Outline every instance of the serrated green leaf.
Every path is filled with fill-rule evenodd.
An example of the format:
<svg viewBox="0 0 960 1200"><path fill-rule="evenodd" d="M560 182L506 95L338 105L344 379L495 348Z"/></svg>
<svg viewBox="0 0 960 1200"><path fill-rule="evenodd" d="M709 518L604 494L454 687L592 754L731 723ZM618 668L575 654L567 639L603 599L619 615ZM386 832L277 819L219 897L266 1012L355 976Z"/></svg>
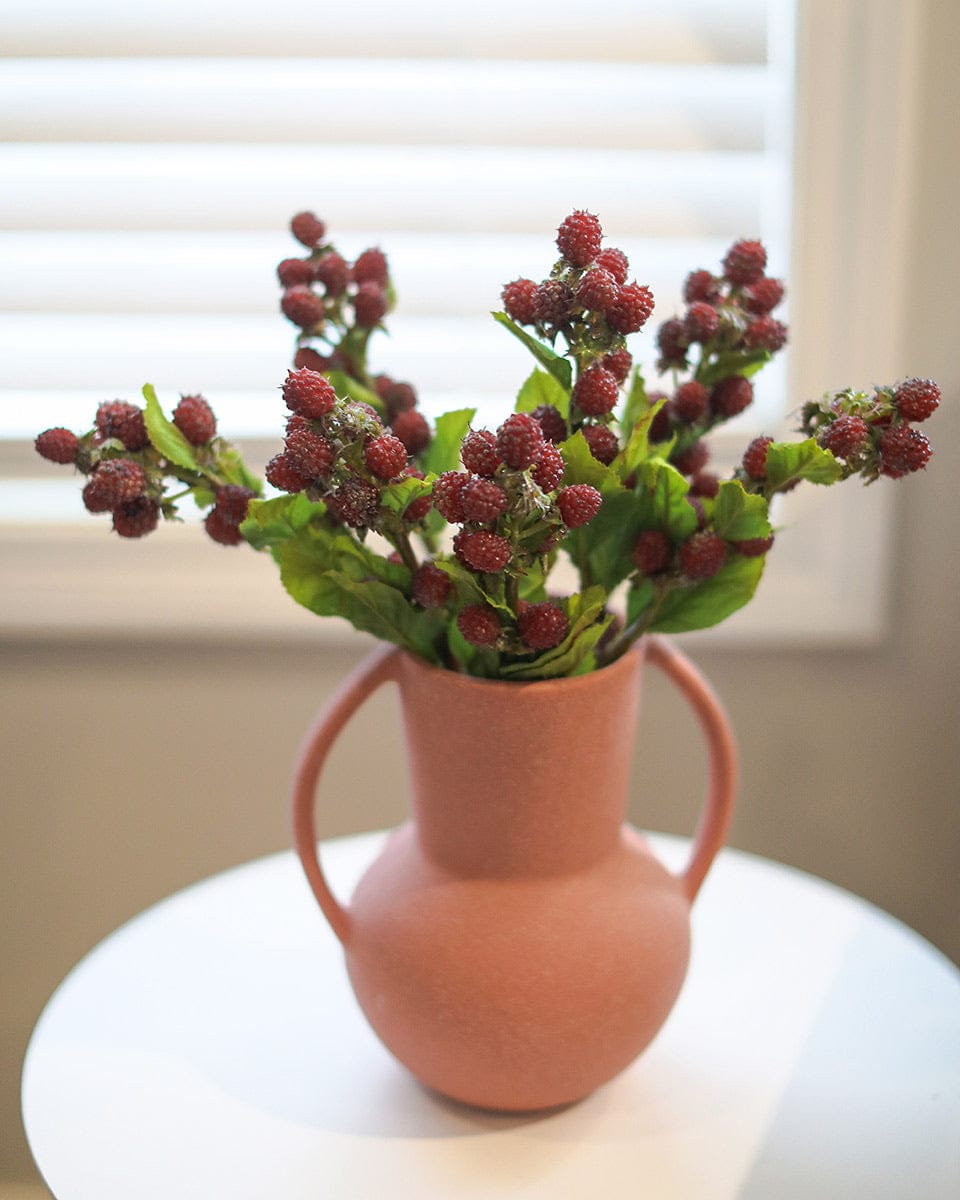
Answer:
<svg viewBox="0 0 960 1200"><path fill-rule="evenodd" d="M414 477L406 477L388 484L381 492L381 500L382 506L401 516L413 501L424 495L431 494L431 483Z"/></svg>
<svg viewBox="0 0 960 1200"><path fill-rule="evenodd" d="M638 417L631 430L625 447L617 456L611 465L612 469L623 479L628 478L636 469L639 464L650 456L649 432L655 418L666 402L665 398L657 402ZM662 451L658 451L658 456L663 457Z"/></svg>
<svg viewBox="0 0 960 1200"><path fill-rule="evenodd" d="M648 403L645 381L640 368L635 366L632 374L630 387L619 422L622 439L628 439L640 417L647 411Z"/></svg>
<svg viewBox="0 0 960 1200"><path fill-rule="evenodd" d="M425 472L439 475L446 471L459 469L460 461L460 450L462 441L476 413L475 409L469 408L446 412L437 419L432 440L420 457Z"/></svg>
<svg viewBox="0 0 960 1200"><path fill-rule="evenodd" d="M515 408L515 412L530 412L542 405L550 405L556 408L565 419L569 413L570 395L553 374L536 368L524 383L519 391Z"/></svg>
<svg viewBox="0 0 960 1200"><path fill-rule="evenodd" d="M739 480L729 480L721 483L709 517L715 532L728 541L737 541L767 537L771 531L768 515L768 502L762 495L747 493Z"/></svg>
<svg viewBox="0 0 960 1200"><path fill-rule="evenodd" d="M582 432L578 432L558 446L564 461L563 486L586 483L604 492L618 492L623 490L618 474L613 468L598 461L592 454Z"/></svg>
<svg viewBox="0 0 960 1200"><path fill-rule="evenodd" d="M677 588L666 595L649 629L656 632L676 633L711 627L721 622L748 602L754 594L764 568L765 556L747 557L736 555L730 558L715 577L688 588Z"/></svg>
<svg viewBox="0 0 960 1200"><path fill-rule="evenodd" d="M563 387L569 393L572 386L572 365L569 360L559 355L552 349L533 337L513 321L503 312L493 312L493 317L527 347L536 359Z"/></svg>
<svg viewBox="0 0 960 1200"><path fill-rule="evenodd" d="M748 351L728 351L718 355L699 368L696 373L696 379L709 389L721 380L730 376L737 375L750 378L760 371L765 364L771 360L772 355L769 351L759 349Z"/></svg>
<svg viewBox="0 0 960 1200"><path fill-rule="evenodd" d="M258 496L262 494L263 486L262 481L250 472L237 449L225 442L218 440L216 447L216 459L218 466L218 472L228 483L245 487L253 491Z"/></svg>
<svg viewBox="0 0 960 1200"><path fill-rule="evenodd" d="M639 527L645 529L649 528L662 530L676 542L682 541L697 529L697 513L687 499L689 485L685 478L671 465L660 458L651 458L639 465L635 493L639 502Z"/></svg>
<svg viewBox="0 0 960 1200"><path fill-rule="evenodd" d="M180 430L164 414L157 398L155 390L151 384L145 384L141 391L146 402L145 419L146 428L152 445L168 461L178 466L194 471L200 471L192 446Z"/></svg>
<svg viewBox="0 0 960 1200"><path fill-rule="evenodd" d="M634 570L630 554L638 533L643 528L641 507L633 493L622 491L605 494L599 512L582 531L582 542L579 549L585 555L591 581L611 591Z"/></svg>
<svg viewBox="0 0 960 1200"><path fill-rule="evenodd" d="M831 452L820 447L813 437L800 442L788 443L775 442L768 445L766 460L766 490L771 493L786 486L795 480L805 480L814 484L827 485L837 482L843 477L843 468Z"/></svg>
<svg viewBox="0 0 960 1200"><path fill-rule="evenodd" d="M248 507L247 516L240 526L240 530L245 539L256 549L262 549L293 538L308 525L314 515L320 516L326 511L322 503L313 503L302 492L295 495L285 495L266 500L252 500Z"/></svg>
<svg viewBox="0 0 960 1200"><path fill-rule="evenodd" d="M559 645L544 652L532 660L512 664L501 671L502 677L516 680L559 677L576 673L578 668L592 652L612 619L612 614L603 614L608 594L602 587L595 586L572 596L562 603L570 624L567 635Z"/></svg>
<svg viewBox="0 0 960 1200"><path fill-rule="evenodd" d="M627 625L631 625L650 608L655 599L656 591L654 584L648 577L643 577L627 592L626 603L626 619Z"/></svg>

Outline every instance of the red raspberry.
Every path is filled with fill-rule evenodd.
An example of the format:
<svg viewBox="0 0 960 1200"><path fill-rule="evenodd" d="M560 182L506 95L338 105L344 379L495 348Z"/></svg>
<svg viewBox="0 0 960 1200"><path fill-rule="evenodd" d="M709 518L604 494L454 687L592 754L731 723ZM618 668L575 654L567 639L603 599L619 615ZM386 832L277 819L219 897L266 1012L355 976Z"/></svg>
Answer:
<svg viewBox="0 0 960 1200"><path fill-rule="evenodd" d="M296 352L294 359L294 367L298 369L307 368L318 373L322 373L331 369L331 361L329 357L321 355L315 350L309 347L300 347Z"/></svg>
<svg viewBox="0 0 960 1200"><path fill-rule="evenodd" d="M255 493L250 489L241 485L224 485L217 490L215 498L215 507L226 517L238 523L242 522L246 517L250 500L255 498Z"/></svg>
<svg viewBox="0 0 960 1200"><path fill-rule="evenodd" d="M776 352L786 344L788 334L787 327L782 323L769 315L762 315L748 325L744 333L744 345L749 348L759 348L772 352Z"/></svg>
<svg viewBox="0 0 960 1200"><path fill-rule="evenodd" d="M639 331L650 317L654 308L654 298L649 288L634 282L622 286L616 303L606 311L606 320L611 329L625 335Z"/></svg>
<svg viewBox="0 0 960 1200"><path fill-rule="evenodd" d="M300 492L309 487L311 481L296 468L285 453L281 453L272 457L266 465L265 470L265 477L270 484L279 490L294 493Z"/></svg>
<svg viewBox="0 0 960 1200"><path fill-rule="evenodd" d="M464 437L461 448L461 460L467 470L477 475L489 478L493 476L502 460L497 449L497 440L495 434L487 430L470 430Z"/></svg>
<svg viewBox="0 0 960 1200"><path fill-rule="evenodd" d="M323 221L317 218L315 214L309 211L304 211L296 214L291 220L290 227L294 237L304 245L312 249L323 241L326 231L326 227Z"/></svg>
<svg viewBox="0 0 960 1200"><path fill-rule="evenodd" d="M450 577L432 562L428 561L419 566L413 578L412 589L414 598L423 608L440 608L446 603L452 589L452 583Z"/></svg>
<svg viewBox="0 0 960 1200"><path fill-rule="evenodd" d="M720 381L711 391L711 407L714 414L722 418L730 418L745 410L753 401L753 387L749 380L741 376L730 376Z"/></svg>
<svg viewBox="0 0 960 1200"><path fill-rule="evenodd" d="M313 328L323 320L324 308L322 300L306 285L295 285L285 290L281 299L281 309L285 316L293 323L304 329Z"/></svg>
<svg viewBox="0 0 960 1200"><path fill-rule="evenodd" d="M281 261L277 267L277 274L280 282L285 289L293 286L310 284L314 277L314 271L313 264L307 259L289 258Z"/></svg>
<svg viewBox="0 0 960 1200"><path fill-rule="evenodd" d="M556 443L564 441L568 436L566 421L554 405L544 404L536 407L530 414L540 425L544 437L547 441Z"/></svg>
<svg viewBox="0 0 960 1200"><path fill-rule="evenodd" d="M509 466L516 469L523 469L530 466L537 460L544 444L544 438L539 423L529 413L514 413L506 419L497 431L497 449L503 461Z"/></svg>
<svg viewBox="0 0 960 1200"><path fill-rule="evenodd" d="M649 432L649 440L655 442L661 442L667 440L671 435L674 411L673 402L668 400L658 411L651 424ZM657 391L648 394L648 405L652 406L661 400L666 399L665 393Z"/></svg>
<svg viewBox="0 0 960 1200"><path fill-rule="evenodd" d="M819 444L837 457L845 459L855 457L867 448L869 437L869 427L861 417L850 414L842 414L819 432L818 437Z"/></svg>
<svg viewBox="0 0 960 1200"><path fill-rule="evenodd" d="M672 401L672 411L684 424L695 425L702 421L708 414L710 407L710 395L706 387L696 380L691 380L678 387Z"/></svg>
<svg viewBox="0 0 960 1200"><path fill-rule="evenodd" d="M578 528L592 520L599 510L602 502L601 493L589 484L576 484L562 489L557 496L557 505L564 524L569 528Z"/></svg>
<svg viewBox="0 0 960 1200"><path fill-rule="evenodd" d="M584 425L581 431L593 457L604 465L608 465L613 462L619 452L619 445L616 435L606 425Z"/></svg>
<svg viewBox="0 0 960 1200"><path fill-rule="evenodd" d="M716 309L711 305L701 301L697 301L690 305L685 315L683 324L686 338L690 343L700 343L707 342L714 337L719 328L719 315Z"/></svg>
<svg viewBox="0 0 960 1200"><path fill-rule="evenodd" d="M774 543L774 535L770 534L766 537L761 537L733 542L734 547L738 553L745 557L758 557L768 552Z"/></svg>
<svg viewBox="0 0 960 1200"><path fill-rule="evenodd" d="M75 462L79 446L79 440L73 432L63 427L55 427L42 432L35 438L35 448L40 455L50 461L61 464L66 464Z"/></svg>
<svg viewBox="0 0 960 1200"><path fill-rule="evenodd" d="M462 503L462 492L471 477L463 472L449 471L441 474L433 483L432 500L433 506L445 520L451 523L462 523L465 519Z"/></svg>
<svg viewBox="0 0 960 1200"><path fill-rule="evenodd" d="M938 407L941 397L941 392L937 383L929 379L913 378L899 385L894 394L893 401L901 417L910 421L922 421L929 417Z"/></svg>
<svg viewBox="0 0 960 1200"><path fill-rule="evenodd" d="M417 401L417 394L412 385L406 382L392 382L385 390L382 398L387 408L388 414L392 417L401 412L408 411L416 407Z"/></svg>
<svg viewBox="0 0 960 1200"><path fill-rule="evenodd" d="M724 276L730 283L740 286L748 286L760 281L766 266L766 251L760 242L755 240L739 240L729 249L723 261Z"/></svg>
<svg viewBox="0 0 960 1200"><path fill-rule="evenodd" d="M661 530L649 529L643 531L638 535L631 552L632 561L642 575L656 575L667 569L672 557L672 542Z"/></svg>
<svg viewBox="0 0 960 1200"><path fill-rule="evenodd" d="M335 453L333 444L323 436L309 428L304 429L298 427L289 430L285 441L284 454L287 461L294 469L311 482L323 480L329 476L334 463Z"/></svg>
<svg viewBox="0 0 960 1200"><path fill-rule="evenodd" d="M625 383L633 366L633 359L631 353L624 348L620 348L605 355L600 361L600 365L610 372L621 385Z"/></svg>
<svg viewBox="0 0 960 1200"><path fill-rule="evenodd" d="M585 211L577 210L563 220L559 227L556 242L562 256L574 267L586 267L594 260L600 251L602 238L602 228L596 216Z"/></svg>
<svg viewBox="0 0 960 1200"><path fill-rule="evenodd" d="M207 515L204 520L205 530L212 540L224 545L238 545L244 540L240 532L238 523L215 506Z"/></svg>
<svg viewBox="0 0 960 1200"><path fill-rule="evenodd" d="M784 296L784 287L781 281L773 278L764 276L755 282L746 290L743 300L743 306L750 313L759 316L767 314L780 304Z"/></svg>
<svg viewBox="0 0 960 1200"><path fill-rule="evenodd" d="M697 519L697 530L704 530L706 523L706 516L703 504L699 497L689 493L684 497L694 511Z"/></svg>
<svg viewBox="0 0 960 1200"><path fill-rule="evenodd" d="M345 481L332 496L326 498L326 502L336 517L344 523L355 528L364 528L373 524L379 510L380 500L379 490L373 485L359 479L352 478Z"/></svg>
<svg viewBox="0 0 960 1200"><path fill-rule="evenodd" d="M83 490L82 496L84 504L88 510L95 513L114 510L120 505L134 500L144 492L146 485L146 476L140 464L125 458L103 460L96 466Z"/></svg>
<svg viewBox="0 0 960 1200"><path fill-rule="evenodd" d="M317 371L311 371L309 367L301 367L299 371L288 371L282 387L283 399L292 413L298 413L314 420L329 413L337 398L334 386Z"/></svg>
<svg viewBox="0 0 960 1200"><path fill-rule="evenodd" d="M425 418L417 410L409 410L398 413L391 423L391 431L406 447L409 454L415 455L424 449L429 445L431 438L430 428Z"/></svg>
<svg viewBox="0 0 960 1200"><path fill-rule="evenodd" d="M714 499L718 494L720 481L718 475L710 471L700 470L693 474L690 483L689 493L701 497Z"/></svg>
<svg viewBox="0 0 960 1200"><path fill-rule="evenodd" d="M618 300L619 286L612 274L601 267L594 266L582 276L576 288L575 296L578 303L585 309L593 312L604 313Z"/></svg>
<svg viewBox="0 0 960 1200"><path fill-rule="evenodd" d="M572 311L573 297L567 285L560 280L551 279L545 281L538 286L534 302L534 309L537 323L546 326L561 327L568 321Z"/></svg>
<svg viewBox="0 0 960 1200"><path fill-rule="evenodd" d="M539 650L551 648L561 643L567 635L569 628L569 621L562 609L554 603L548 601L529 605L520 612L517 621L518 630L521 638L527 647Z"/></svg>
<svg viewBox="0 0 960 1200"><path fill-rule="evenodd" d="M536 301L538 286L534 281L524 278L520 278L504 285L501 294L504 310L511 319L522 325L529 325L534 323L537 317Z"/></svg>
<svg viewBox="0 0 960 1200"><path fill-rule="evenodd" d="M173 423L184 435L192 445L204 445L212 440L216 433L216 418L207 401L200 395L183 396L173 412Z"/></svg>
<svg viewBox="0 0 960 1200"><path fill-rule="evenodd" d="M499 572L509 561L511 554L510 542L505 538L490 531L480 530L466 533L460 542L459 549L461 555L468 565L478 572L493 573Z"/></svg>
<svg viewBox="0 0 960 1200"><path fill-rule="evenodd" d="M361 284L353 301L356 322L360 327L369 329L375 327L382 319L388 310L388 298L386 293L379 283L372 281L366 281Z"/></svg>
<svg viewBox="0 0 960 1200"><path fill-rule="evenodd" d="M138 538L156 529L160 515L160 505L146 496L139 496L133 500L120 505L113 511L113 529L119 536L127 538Z"/></svg>
<svg viewBox="0 0 960 1200"><path fill-rule="evenodd" d="M882 430L879 440L880 473L891 478L899 478L906 474L925 468L932 454L932 449L926 436L917 430L907 425L892 425Z"/></svg>
<svg viewBox="0 0 960 1200"><path fill-rule="evenodd" d="M692 272L687 276L683 289L683 297L685 302L690 305L696 302L702 302L712 306L718 305L721 298L720 281L707 270L700 269Z"/></svg>
<svg viewBox="0 0 960 1200"><path fill-rule="evenodd" d="M367 445L364 451L366 465L374 475L383 480L393 479L400 475L407 464L407 451L402 441L393 435L385 434L376 438Z"/></svg>
<svg viewBox="0 0 960 1200"><path fill-rule="evenodd" d="M386 256L379 248L369 248L361 253L355 261L353 268L353 277L357 284L373 283L382 289L386 289L389 279L389 271Z"/></svg>
<svg viewBox="0 0 960 1200"><path fill-rule="evenodd" d="M464 486L460 494L461 505L464 516L467 521L479 523L493 522L507 509L509 502L506 492L494 482L480 477L470 479Z"/></svg>
<svg viewBox="0 0 960 1200"><path fill-rule="evenodd" d="M626 255L619 248L609 247L602 250L595 256L594 265L607 271L611 274L618 285L622 285L626 283L629 271L629 263Z"/></svg>
<svg viewBox="0 0 960 1200"><path fill-rule="evenodd" d="M702 440L694 443L681 452L672 455L672 463L680 473L688 476L696 474L705 466L710 456L709 446Z"/></svg>
<svg viewBox="0 0 960 1200"><path fill-rule="evenodd" d="M661 324L657 336L657 343L660 353L658 368L661 372L676 367L681 368L686 366L689 343L685 333L683 320L673 318Z"/></svg>
<svg viewBox="0 0 960 1200"><path fill-rule="evenodd" d="M616 405L619 395L619 385L616 377L600 365L594 365L586 370L579 378L573 388L571 400L587 416L599 416L610 412Z"/></svg>
<svg viewBox="0 0 960 1200"><path fill-rule="evenodd" d="M756 481L760 481L766 479L766 461L767 449L775 441L772 437L760 436L753 439L747 447L743 455L742 462L743 469L750 478Z"/></svg>
<svg viewBox="0 0 960 1200"><path fill-rule="evenodd" d="M561 485L564 472L564 460L553 442L547 442L543 448L537 461L534 465L531 474L535 483L545 492L552 492Z"/></svg>
<svg viewBox="0 0 960 1200"><path fill-rule="evenodd" d="M143 410L132 404L117 400L118 401L100 403L95 418L95 426L102 439L114 438L119 440L127 450L136 451L146 448L149 444L149 438L146 427Z"/></svg>
<svg viewBox="0 0 960 1200"><path fill-rule="evenodd" d="M703 531L692 534L679 548L679 564L682 572L691 579L704 580L714 577L723 567L727 552L726 544L720 536L712 532Z"/></svg>
<svg viewBox="0 0 960 1200"><path fill-rule="evenodd" d="M350 279L350 268L342 256L335 252L331 251L321 257L312 267L313 278L323 286L327 295L333 298L341 296L345 291Z"/></svg>
<svg viewBox="0 0 960 1200"><path fill-rule="evenodd" d="M500 634L500 623L495 611L483 605L473 604L465 606L457 616L457 625L461 634L467 642L477 646L494 646Z"/></svg>

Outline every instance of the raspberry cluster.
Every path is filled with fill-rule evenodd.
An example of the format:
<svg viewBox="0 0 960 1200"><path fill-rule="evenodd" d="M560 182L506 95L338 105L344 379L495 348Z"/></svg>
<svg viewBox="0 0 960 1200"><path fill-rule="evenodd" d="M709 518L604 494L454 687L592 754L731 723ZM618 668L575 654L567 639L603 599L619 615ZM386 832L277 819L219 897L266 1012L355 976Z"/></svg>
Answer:
<svg viewBox="0 0 960 1200"><path fill-rule="evenodd" d="M281 310L298 329L293 366L306 368L321 376L337 371L347 377L357 398L366 395L409 455L417 455L428 446L432 435L426 419L416 410L418 395L410 383L396 380L385 374L371 375L367 368L368 341L393 307L393 287L385 254L378 248L366 249L351 263L339 253L329 239L326 224L310 212L299 212L291 221L291 233L309 252L308 256L283 259L276 269L282 288ZM304 414L316 419L323 414Z"/></svg>
<svg viewBox="0 0 960 1200"><path fill-rule="evenodd" d="M124 538L139 538L157 529L161 516L174 520L180 494L192 493L199 504L211 507L203 523L212 540L234 546L242 540L239 529L255 490L235 481L238 472L246 478L245 469L239 468L233 449L216 436L216 417L206 400L200 395L182 395L168 425L171 435L185 438L193 465L170 460L151 444L144 409L123 400L105 401L98 406L92 428L81 436L61 426L45 430L35 440L35 448L44 458L57 463L74 465L86 479L82 492L83 505L92 513L111 513L114 531ZM179 489L179 495L171 497L168 490L171 486Z"/></svg>

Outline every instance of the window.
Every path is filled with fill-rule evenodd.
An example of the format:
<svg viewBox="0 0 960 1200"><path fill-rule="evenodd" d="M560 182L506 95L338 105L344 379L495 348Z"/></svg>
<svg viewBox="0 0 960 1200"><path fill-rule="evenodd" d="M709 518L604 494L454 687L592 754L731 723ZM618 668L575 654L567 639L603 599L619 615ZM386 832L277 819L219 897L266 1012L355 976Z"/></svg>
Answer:
<svg viewBox="0 0 960 1200"><path fill-rule="evenodd" d="M503 1L464 11L436 0L405 7L379 2L348 13L240 0L204 8L176 0L159 13L97 0L80 11L65 0L42 0L29 10L0 17L6 56L0 65L3 191L0 197L0 532L8 625L15 629L151 629L158 620L241 634L316 630L316 621L284 598L268 563L209 546L197 529L163 530L142 545L123 544L81 511L76 480L35 458L31 436L50 423L86 428L100 399L136 397L147 379L171 405L180 391L202 390L216 407L224 434L247 439L253 460L274 452L281 411L276 391L290 357L292 329L278 314L273 265L294 249L285 224L296 207L315 207L348 254L378 243L388 252L401 300L373 363L418 385L426 413L476 403L491 422L503 416L530 366L524 353L489 317L503 282L521 273L542 274L549 262L551 229L574 206L594 210L658 298L654 323L675 311L686 271L715 264L734 237L759 234L768 246L772 270L791 281L794 340L824 346L839 306L830 289L838 277L870 291L869 231L897 236L898 204L859 185L849 148L875 167L909 75L902 13L879 12L865 0L830 7L799 1L798 188L792 179L794 6L791 0L572 3L518 6ZM734 636L802 636L828 628L848 637L850 576L880 580L880 544L863 546L855 497L839 511L831 493L836 537L814 540L806 517L778 545L757 601L729 624ZM878 370L869 331L855 327L815 363L792 354L791 379L814 393ZM735 443L782 420L788 396L803 397L783 370L767 369L758 403L741 420ZM870 88L869 109L854 83L864 37L884 59L885 94ZM881 589L873 587L875 613L858 597L857 628L877 632ZM652 359L653 333L634 339L640 358ZM796 196L796 265L791 271L791 199ZM818 247L808 260L800 234L815 227ZM835 254L828 277L819 276L825 242ZM810 585L813 572L830 580L826 598Z"/></svg>

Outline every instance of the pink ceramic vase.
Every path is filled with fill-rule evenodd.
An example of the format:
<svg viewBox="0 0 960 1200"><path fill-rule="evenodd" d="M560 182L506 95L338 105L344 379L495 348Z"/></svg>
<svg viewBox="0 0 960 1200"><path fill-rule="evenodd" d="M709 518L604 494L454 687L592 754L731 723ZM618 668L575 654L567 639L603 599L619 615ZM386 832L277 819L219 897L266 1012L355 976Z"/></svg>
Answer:
<svg viewBox="0 0 960 1200"><path fill-rule="evenodd" d="M670 1012L682 984L689 955L689 909L728 827L735 783L735 751L727 719L709 687L691 664L663 638L647 637L627 655L599 671L569 679L517 683L482 680L435 668L394 648L377 651L345 682L307 738L294 778L295 845L320 906L344 948L349 977L367 1019L384 1044L424 1084L454 1099L503 1112L533 1110L577 1101L622 1071L651 1041ZM388 680L399 685L413 791L413 819L394 833L345 908L331 893L318 860L313 811L316 783L326 755L340 730L365 697ZM624 821L644 661L664 669L688 698L701 720L710 749L710 782L689 865L680 875L671 874Z"/></svg>

